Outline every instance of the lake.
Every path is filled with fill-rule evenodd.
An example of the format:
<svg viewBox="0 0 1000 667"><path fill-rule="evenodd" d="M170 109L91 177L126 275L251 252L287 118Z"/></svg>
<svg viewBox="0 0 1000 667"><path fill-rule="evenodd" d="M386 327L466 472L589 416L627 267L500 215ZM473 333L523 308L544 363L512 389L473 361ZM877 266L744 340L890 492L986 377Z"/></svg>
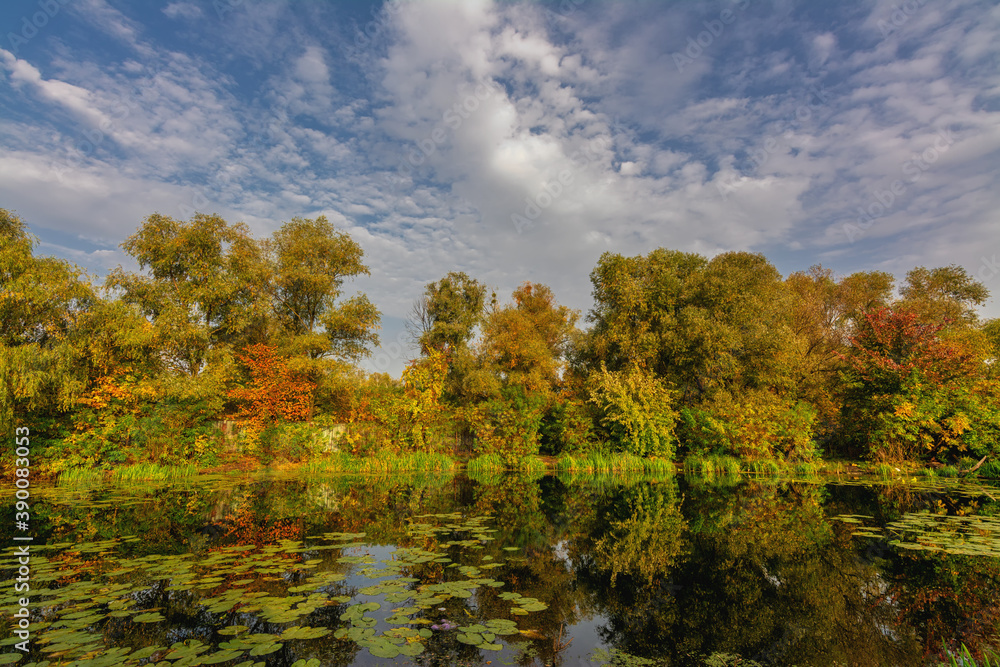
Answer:
<svg viewBox="0 0 1000 667"><path fill-rule="evenodd" d="M14 547L5 549L0 664L101 666L154 665L295 666L394 664L443 665L749 665L932 665L944 642L977 648L996 641L1000 617L1000 487L954 481L793 480L764 478L493 476L302 477L284 474L201 478L179 483L143 483L130 486L55 486L33 489L29 593L15 593ZM11 628L19 597L30 595L30 653L16 652ZM13 503L8 492L6 523L13 526Z"/></svg>

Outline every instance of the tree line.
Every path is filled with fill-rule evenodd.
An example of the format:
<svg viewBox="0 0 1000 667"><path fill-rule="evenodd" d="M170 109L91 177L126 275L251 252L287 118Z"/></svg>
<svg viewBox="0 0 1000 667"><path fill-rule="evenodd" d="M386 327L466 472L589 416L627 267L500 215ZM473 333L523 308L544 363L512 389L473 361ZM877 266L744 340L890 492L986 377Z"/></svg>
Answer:
<svg viewBox="0 0 1000 667"><path fill-rule="evenodd" d="M0 208L0 416L5 432L29 424L52 471L74 466L106 467L139 460L219 462L229 447L263 459L316 457L316 430L345 425L340 446L356 454L411 451L494 454L513 466L528 456L622 452L675 460L691 455L811 462L821 455L889 461L980 461L999 451L1000 386L996 364L1000 322L977 317L990 292L959 266L912 269L898 289L891 274L876 271L837 276L820 265L785 277L760 253L728 252L712 257L661 248L636 257L605 252L591 273L593 307L585 316L558 303L550 287L525 281L503 302L484 283L459 271L426 285L407 323L419 353L399 378L362 372L356 364L378 344L379 311L364 294L346 295L345 282L368 271L360 245L324 218L290 220L264 240L216 215L197 214L185 222L154 213L121 246L140 266L136 272L115 268L100 285L68 261L35 255L36 242L18 216ZM225 437L218 423L234 424L237 433Z"/></svg>

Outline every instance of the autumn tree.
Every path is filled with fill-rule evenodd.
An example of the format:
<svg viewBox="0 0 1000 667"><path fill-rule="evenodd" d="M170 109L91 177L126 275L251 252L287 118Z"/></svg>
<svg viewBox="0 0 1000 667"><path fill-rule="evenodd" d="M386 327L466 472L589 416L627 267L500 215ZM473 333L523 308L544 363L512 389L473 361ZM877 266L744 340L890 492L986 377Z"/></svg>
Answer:
<svg viewBox="0 0 1000 667"><path fill-rule="evenodd" d="M10 211L0 208L0 423L4 432L12 427L14 414L34 413L33 429L38 430L41 415L55 415L71 408L76 397L86 389L88 378L79 348L86 339L80 324L87 313L99 300L88 280L79 268L63 260L34 256L36 241L28 232L25 223Z"/></svg>
<svg viewBox="0 0 1000 667"><path fill-rule="evenodd" d="M865 312L845 357L847 368L843 373L846 390L844 423L851 442L870 457L893 460L906 459L939 459L989 455L1000 450L1000 410L997 406L998 387L986 361L989 350L964 337L949 336L946 323L929 324L919 314L902 305Z"/></svg>
<svg viewBox="0 0 1000 667"><path fill-rule="evenodd" d="M930 269L919 267L907 272L905 285L901 289L901 305L915 313L926 323L943 324L951 326L974 326L979 322L976 307L985 304L989 296L987 288L969 276L965 269L957 265Z"/></svg>
<svg viewBox="0 0 1000 667"><path fill-rule="evenodd" d="M124 302L137 305L154 326L161 345L161 353L169 369L194 378L204 371L213 357L217 367L231 356L233 349L263 339L266 314L265 287L266 271L260 246L250 235L248 228L241 223L231 225L217 215L196 214L189 222L181 222L160 214L153 214L144 221L142 227L122 244L123 249L138 261L145 274L130 273L119 267L109 274L106 285L117 292Z"/></svg>
<svg viewBox="0 0 1000 667"><path fill-rule="evenodd" d="M289 352L306 356L311 359L330 357L355 361L368 354L371 346L378 346L379 312L364 294L359 294L339 302L345 280L360 275L369 275L369 268L362 262L363 250L346 232L339 231L323 215L313 219L293 218L274 233L266 248L269 252L272 268L270 291L275 319L285 339L285 347Z"/></svg>
<svg viewBox="0 0 1000 667"><path fill-rule="evenodd" d="M863 313L869 310L886 306L891 302L894 279L890 274L882 272L860 272L836 279L832 270L817 265L804 272L793 272L785 281L791 293L791 325L796 344L794 379L797 395L815 407L818 414L818 427L825 436L830 436L838 427L843 392L839 374L844 368L843 354L847 351L850 337Z"/></svg>
<svg viewBox="0 0 1000 667"><path fill-rule="evenodd" d="M477 426L484 448L508 453L512 459L537 452L542 416L552 408L565 365L565 358L578 316L578 312L557 304L551 289L544 285L525 282L512 293L512 304L493 307L484 319L477 357L478 366L472 375L470 385L478 387L485 412L481 423Z"/></svg>

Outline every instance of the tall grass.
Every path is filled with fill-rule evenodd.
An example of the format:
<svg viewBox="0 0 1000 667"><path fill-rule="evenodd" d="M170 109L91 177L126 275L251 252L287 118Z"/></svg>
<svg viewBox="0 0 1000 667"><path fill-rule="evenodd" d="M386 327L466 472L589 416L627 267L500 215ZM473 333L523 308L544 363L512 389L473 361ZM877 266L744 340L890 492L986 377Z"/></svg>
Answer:
<svg viewBox="0 0 1000 667"><path fill-rule="evenodd" d="M401 472L452 472L457 464L451 457L444 454L419 452L407 453L398 453L382 452L369 456L355 456L342 452L335 452L304 465L302 471L307 474L317 474L339 472L362 474L381 474Z"/></svg>
<svg viewBox="0 0 1000 667"><path fill-rule="evenodd" d="M494 453L492 454L484 454L468 461L466 465L466 472L470 475L483 476L503 473L506 469L506 465L500 455Z"/></svg>
<svg viewBox="0 0 1000 667"><path fill-rule="evenodd" d="M144 480L169 481L190 478L198 474L198 467L194 465L165 466L154 463L141 463L114 469L109 476L112 481L128 482Z"/></svg>
<svg viewBox="0 0 1000 667"><path fill-rule="evenodd" d="M77 467L64 470L60 472L57 479L57 483L62 484L80 484L80 485L98 482L104 479L105 470Z"/></svg>
<svg viewBox="0 0 1000 667"><path fill-rule="evenodd" d="M945 650L948 655L948 662L939 663L939 667L1000 667L1000 656L992 652L985 652L981 662L977 662L967 647L963 643L960 648L955 654L946 648Z"/></svg>
<svg viewBox="0 0 1000 667"><path fill-rule="evenodd" d="M592 452L582 456L563 455L556 460L556 470L560 472L597 474L632 473L672 474L675 470L671 460L659 458L644 458L626 453L610 453Z"/></svg>
<svg viewBox="0 0 1000 667"><path fill-rule="evenodd" d="M470 476L475 475L500 474L506 471L514 471L531 475L544 474L546 469L545 463L538 456L529 456L523 457L513 462L506 461L500 454L490 453L469 460L466 466L466 471Z"/></svg>
<svg viewBox="0 0 1000 667"><path fill-rule="evenodd" d="M58 484L84 484L102 481L119 482L156 481L170 481L188 479L198 474L198 467L194 465L162 465L155 463L141 463L119 467L111 470L87 468L72 468L62 471L58 477Z"/></svg>
<svg viewBox="0 0 1000 667"><path fill-rule="evenodd" d="M974 473L979 477L987 479L1000 479L1000 461L993 460L985 463Z"/></svg>
<svg viewBox="0 0 1000 667"><path fill-rule="evenodd" d="M719 455L705 455L691 454L684 461L684 474L712 478L716 477L737 476L743 472L743 461L734 457Z"/></svg>

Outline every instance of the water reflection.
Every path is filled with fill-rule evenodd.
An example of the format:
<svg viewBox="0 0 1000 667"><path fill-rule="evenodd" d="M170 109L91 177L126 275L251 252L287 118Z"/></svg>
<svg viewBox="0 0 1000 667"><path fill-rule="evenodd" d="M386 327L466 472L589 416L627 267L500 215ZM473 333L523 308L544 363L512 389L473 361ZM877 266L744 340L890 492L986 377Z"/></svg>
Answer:
<svg viewBox="0 0 1000 667"><path fill-rule="evenodd" d="M48 489L36 507L37 582L32 653L19 664L62 658L87 666L130 664L308 665L376 664L382 655L422 665L493 664L590 664L599 647L670 665L724 664L723 654L775 665L931 665L942 646L963 643L977 650L998 640L1000 561L987 550L998 538L988 521L963 525L963 539L986 550L977 555L928 549L950 533L930 520L925 534L907 538L895 526L922 525L920 517L991 517L1000 514L995 490L950 486L812 484L743 479L713 485L691 480L498 476L482 479L435 477L210 480L155 488ZM8 634L14 598L7 596L2 611Z"/></svg>

